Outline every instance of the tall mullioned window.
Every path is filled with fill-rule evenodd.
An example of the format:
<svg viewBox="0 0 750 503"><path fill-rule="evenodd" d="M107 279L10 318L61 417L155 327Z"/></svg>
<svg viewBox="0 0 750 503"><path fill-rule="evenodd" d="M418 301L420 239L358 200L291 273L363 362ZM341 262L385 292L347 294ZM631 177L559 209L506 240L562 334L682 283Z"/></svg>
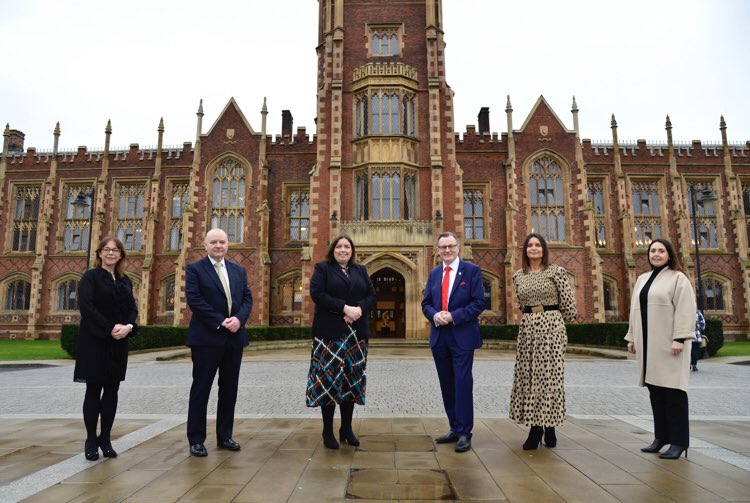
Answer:
<svg viewBox="0 0 750 503"><path fill-rule="evenodd" d="M588 200L593 204L596 248L607 248L607 242L605 203L604 186L603 181L599 180L594 180L587 183Z"/></svg>
<svg viewBox="0 0 750 503"><path fill-rule="evenodd" d="M466 240L480 240L485 239L485 214L484 191L481 189L464 189L464 235Z"/></svg>
<svg viewBox="0 0 750 503"><path fill-rule="evenodd" d="M704 307L706 311L726 311L725 292L731 292L731 288L724 284L724 282L715 277L710 276L702 278L702 291L704 303Z"/></svg>
<svg viewBox="0 0 750 503"><path fill-rule="evenodd" d="M189 201L189 183L186 181L173 182L171 186L171 196L169 241L168 246L169 250L176 251L181 249L183 244L183 215Z"/></svg>
<svg viewBox="0 0 750 503"><path fill-rule="evenodd" d="M718 248L716 206L717 200L708 200L702 197L704 191L714 192L713 184L709 181L705 182L688 182L691 190L688 191L688 197L693 197L694 201L688 201L688 209L691 219L690 226L693 245L698 238L700 248ZM697 225L698 237L695 234L695 228ZM695 214L693 214L693 204L695 208ZM694 223L692 219L697 219Z"/></svg>
<svg viewBox="0 0 750 503"><path fill-rule="evenodd" d="M566 241L564 194L564 180L562 170L555 160L549 157L541 157L534 162L530 169L529 176L532 230L544 236L546 240L553 242L561 242Z"/></svg>
<svg viewBox="0 0 750 503"><path fill-rule="evenodd" d="M417 184L417 174L413 169L397 168L372 168L358 171L355 175L355 219L360 220L389 221L416 219Z"/></svg>
<svg viewBox="0 0 750 503"><path fill-rule="evenodd" d="M77 300L77 293L78 281L74 279L69 279L58 284L57 291L57 311L74 311L78 309Z"/></svg>
<svg viewBox="0 0 750 503"><path fill-rule="evenodd" d="M245 173L243 168L235 159L227 159L222 162L215 171L212 183L212 190L211 227L225 229L230 243L240 243L244 241L244 223L246 190Z"/></svg>
<svg viewBox="0 0 750 503"><path fill-rule="evenodd" d="M632 183L631 189L634 213L634 221L635 237L634 246L637 248L647 248L653 239L661 237L662 233L661 216L660 218L658 183L655 181L637 181Z"/></svg>
<svg viewBox="0 0 750 503"><path fill-rule="evenodd" d="M89 243L91 216L94 201L92 200L93 186L76 186L70 185L63 188L63 200L65 215L63 226L63 251L84 251L88 249ZM79 194L83 195L88 205L85 206L73 204L76 200Z"/></svg>
<svg viewBox="0 0 750 503"><path fill-rule="evenodd" d="M40 187L15 187L15 210L13 214L13 221L12 226L13 230L11 250L15 252L34 252L36 249L36 241L40 201Z"/></svg>
<svg viewBox="0 0 750 503"><path fill-rule="evenodd" d="M416 137L416 96L414 92L399 88L385 89L376 88L364 91L355 96L354 110L355 114L355 137L361 137L371 135L402 135L412 137Z"/></svg>
<svg viewBox="0 0 750 503"><path fill-rule="evenodd" d="M309 239L309 219L310 211L309 190L294 190L290 192L289 221L289 239L293 241L304 241Z"/></svg>
<svg viewBox="0 0 750 503"><path fill-rule="evenodd" d="M17 279L7 284L5 295L5 303L4 307L6 311L28 311L30 307L31 283L28 281L21 279Z"/></svg>
<svg viewBox="0 0 750 503"><path fill-rule="evenodd" d="M135 185L120 185L118 193L118 206L116 224L116 236L123 243L123 247L127 250L141 250L143 246L143 242L142 238L144 209L145 185L141 184Z"/></svg>

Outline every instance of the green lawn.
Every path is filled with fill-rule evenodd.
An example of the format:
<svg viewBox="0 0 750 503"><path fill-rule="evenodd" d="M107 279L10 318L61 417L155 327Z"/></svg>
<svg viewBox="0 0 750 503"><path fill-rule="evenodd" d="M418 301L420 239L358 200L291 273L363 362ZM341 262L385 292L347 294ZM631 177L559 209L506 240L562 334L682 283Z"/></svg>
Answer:
<svg viewBox="0 0 750 503"><path fill-rule="evenodd" d="M31 360L62 359L66 359L70 358L66 351L63 350L59 340L33 340L11 339L9 340L0 340L0 361Z"/></svg>
<svg viewBox="0 0 750 503"><path fill-rule="evenodd" d="M721 357L726 356L750 356L750 341L736 341L732 342L725 342L721 348L716 355Z"/></svg>

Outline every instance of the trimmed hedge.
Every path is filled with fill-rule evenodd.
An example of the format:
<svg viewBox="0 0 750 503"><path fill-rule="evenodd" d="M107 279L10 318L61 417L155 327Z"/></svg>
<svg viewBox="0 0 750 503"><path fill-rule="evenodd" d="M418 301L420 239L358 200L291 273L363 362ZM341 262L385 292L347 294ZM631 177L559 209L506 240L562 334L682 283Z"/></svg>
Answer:
<svg viewBox="0 0 750 503"><path fill-rule="evenodd" d="M626 348L627 344L624 338L630 325L626 322L611 322L607 323L580 323L566 324L567 335L569 344L592 345L619 347ZM518 332L518 325L480 325L480 331L484 340L515 340ZM709 356L714 356L724 343L722 320L706 319L706 334L709 340L707 351Z"/></svg>
<svg viewBox="0 0 750 503"><path fill-rule="evenodd" d="M566 325L569 344L608 346L613 347L627 347L624 338L629 324L625 322L612 322L608 323L575 323ZM147 325L138 327L136 335L129 340L129 351L179 346L184 346L187 335L187 326L177 326ZM250 341L293 340L302 340L311 338L311 326L249 326L248 331ZM518 325L480 325L480 333L485 340L515 340L518 332ZM722 347L724 342L722 321L714 319L706 319L706 334L710 340L707 349L709 356L713 356ZM79 326L68 324L61 327L61 347L74 358Z"/></svg>
<svg viewBox="0 0 750 503"><path fill-rule="evenodd" d="M129 351L134 351L179 346L184 346L187 336L188 326L183 326L144 325L138 327L136 335L129 339ZM307 326L249 326L248 333L250 341L290 340L309 339L311 327ZM78 325L67 324L62 326L60 339L62 348L73 358L76 353L76 345L79 329Z"/></svg>

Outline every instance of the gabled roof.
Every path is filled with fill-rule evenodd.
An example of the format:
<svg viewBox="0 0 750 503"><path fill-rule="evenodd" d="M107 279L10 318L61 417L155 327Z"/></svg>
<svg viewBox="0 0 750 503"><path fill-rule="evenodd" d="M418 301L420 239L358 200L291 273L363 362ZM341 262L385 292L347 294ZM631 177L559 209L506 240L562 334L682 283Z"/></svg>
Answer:
<svg viewBox="0 0 750 503"><path fill-rule="evenodd" d="M231 97L228 102L219 115L207 133L204 133L200 136L207 136L211 134L217 125L228 111L230 106L234 108L236 112L240 117L245 125L252 135L256 133L244 115L239 106L233 97Z"/></svg>
<svg viewBox="0 0 750 503"><path fill-rule="evenodd" d="M546 100L542 94L540 96L532 108L526 119L521 127L518 131L523 132L528 125L531 119L537 112L541 107L545 107L555 119L558 123L561 129L565 132L570 133L574 133L574 130L568 129L560 119Z"/></svg>

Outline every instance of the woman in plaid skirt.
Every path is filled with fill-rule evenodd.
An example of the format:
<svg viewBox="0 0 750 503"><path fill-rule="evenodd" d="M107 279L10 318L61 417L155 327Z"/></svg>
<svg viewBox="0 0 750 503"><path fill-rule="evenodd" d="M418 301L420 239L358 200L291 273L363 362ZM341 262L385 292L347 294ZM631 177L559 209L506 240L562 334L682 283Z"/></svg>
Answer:
<svg viewBox="0 0 750 503"><path fill-rule="evenodd" d="M369 331L369 315L376 302L375 290L365 267L355 263L355 245L349 236L342 234L335 237L329 246L325 261L317 263L310 284L310 292L315 308L312 330L313 343L306 395L307 407L321 406L323 421L323 439L325 447L338 450L339 446L333 431L333 420L336 404L340 406L341 422L338 440L357 447L360 443L352 429L354 403L364 405L366 393L366 365Z"/></svg>

